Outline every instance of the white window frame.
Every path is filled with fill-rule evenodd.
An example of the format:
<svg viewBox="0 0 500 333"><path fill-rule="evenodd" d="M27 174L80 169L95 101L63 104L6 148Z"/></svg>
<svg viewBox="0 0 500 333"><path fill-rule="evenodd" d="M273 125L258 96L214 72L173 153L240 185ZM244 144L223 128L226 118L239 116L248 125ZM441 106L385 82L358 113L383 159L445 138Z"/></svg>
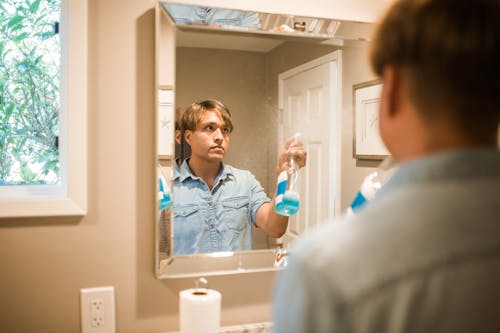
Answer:
<svg viewBox="0 0 500 333"><path fill-rule="evenodd" d="M61 105L60 120L59 147L61 166L60 171L62 180L60 185L32 186L5 186L0 189L0 218L40 217L59 216L84 216L87 212L87 95L88 23L87 0L61 0L61 18L60 27L61 49L61 72L60 101Z"/></svg>

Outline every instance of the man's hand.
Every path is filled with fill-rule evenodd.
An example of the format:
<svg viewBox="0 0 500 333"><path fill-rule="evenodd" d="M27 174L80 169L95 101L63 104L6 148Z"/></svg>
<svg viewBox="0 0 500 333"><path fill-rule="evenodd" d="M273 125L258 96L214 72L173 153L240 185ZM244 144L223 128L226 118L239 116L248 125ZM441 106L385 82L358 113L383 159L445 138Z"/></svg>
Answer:
<svg viewBox="0 0 500 333"><path fill-rule="evenodd" d="M306 166L307 153L301 141L299 136L295 135L288 138L283 145L282 149L279 155L278 162L277 171L276 169L277 174L286 169L288 165L289 158L293 156L299 168Z"/></svg>

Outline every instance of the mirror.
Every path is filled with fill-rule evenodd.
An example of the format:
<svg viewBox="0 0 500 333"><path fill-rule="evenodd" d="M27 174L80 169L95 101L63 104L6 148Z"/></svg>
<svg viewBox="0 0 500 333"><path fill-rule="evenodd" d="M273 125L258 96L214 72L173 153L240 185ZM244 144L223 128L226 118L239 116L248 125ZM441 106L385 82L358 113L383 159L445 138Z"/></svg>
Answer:
<svg viewBox="0 0 500 333"><path fill-rule="evenodd" d="M161 181L157 182L159 193L158 205L170 208L157 211L156 271L159 278L164 278L274 270L285 262L277 259L286 258L286 248L302 233L317 222L340 214L340 197L341 149L344 144L342 113L345 108L350 113L350 100L347 105L342 102L343 89L351 89L351 82L374 79L364 60L373 24L337 20L266 13L248 12L161 2L157 5L156 22L157 145L158 157L158 171ZM173 247L175 221L170 199L175 203L175 192L171 190L175 161L186 149L185 144L174 146L174 125L177 113L184 111L191 103L209 99L221 100L231 112L234 129L230 136L230 147L223 160L224 164L251 171L270 199L276 188L276 169L278 152L285 138L298 131L306 135L304 143L308 152L308 165L300 171L301 208L298 214L290 218L287 234L278 239L270 237L252 226L252 251L234 252L228 249L221 252L186 255L176 255ZM328 85L318 85L315 79L326 75ZM296 97L299 89L305 89L307 97L301 99ZM300 88L305 81L311 86ZM309 119L318 119L310 124ZM316 89L321 86L327 90Z"/></svg>

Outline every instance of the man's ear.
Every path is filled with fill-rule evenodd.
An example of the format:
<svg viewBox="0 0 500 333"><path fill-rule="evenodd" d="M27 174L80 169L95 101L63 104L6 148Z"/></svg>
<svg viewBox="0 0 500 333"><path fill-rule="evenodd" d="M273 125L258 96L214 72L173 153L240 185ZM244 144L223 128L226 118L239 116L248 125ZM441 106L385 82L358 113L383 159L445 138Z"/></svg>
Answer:
<svg viewBox="0 0 500 333"><path fill-rule="evenodd" d="M387 117L392 117L396 115L400 107L400 99L401 79L399 70L392 66L386 66L383 72L383 85L382 89L380 109L380 113Z"/></svg>
<svg viewBox="0 0 500 333"><path fill-rule="evenodd" d="M187 143L191 146L190 140L192 133L192 131L190 130L185 130L184 133L184 138Z"/></svg>

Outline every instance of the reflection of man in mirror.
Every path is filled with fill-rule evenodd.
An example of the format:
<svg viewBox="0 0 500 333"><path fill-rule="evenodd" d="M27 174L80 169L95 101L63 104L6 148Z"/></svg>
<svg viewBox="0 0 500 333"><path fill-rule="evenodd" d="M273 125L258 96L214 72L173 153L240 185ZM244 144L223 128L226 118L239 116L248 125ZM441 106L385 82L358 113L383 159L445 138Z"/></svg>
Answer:
<svg viewBox="0 0 500 333"><path fill-rule="evenodd" d="M168 10L169 14L173 17L177 24L188 24L217 25L223 28L226 27L235 27L260 28L260 19L257 12L252 12L220 8L168 3L163 3L164 7Z"/></svg>
<svg viewBox="0 0 500 333"><path fill-rule="evenodd" d="M233 129L230 112L224 104L216 100L206 100L189 106L180 119L180 125L186 141L191 147L191 156L183 162L174 176L173 186L174 192L174 254L176 255L225 251L243 251L252 249L252 237L251 228L253 224L271 237L280 237L286 232L288 217L276 214L274 210L274 199L269 198L256 178L248 171L235 168L222 162L223 158L229 147L230 135ZM306 153L301 144L288 139L278 159L278 172L283 169L289 156L294 156L300 167L305 165Z"/></svg>
<svg viewBox="0 0 500 333"><path fill-rule="evenodd" d="M500 117L500 75L498 64L500 52L500 0L400 0L395 2L379 26L373 40L371 58L372 68L383 80L379 114L379 126L382 139L399 166L387 183L377 192L376 196L355 215L323 225L297 242L289 258L289 264L276 282L273 331L277 333L360 332L500 332L500 153L497 140Z"/></svg>

